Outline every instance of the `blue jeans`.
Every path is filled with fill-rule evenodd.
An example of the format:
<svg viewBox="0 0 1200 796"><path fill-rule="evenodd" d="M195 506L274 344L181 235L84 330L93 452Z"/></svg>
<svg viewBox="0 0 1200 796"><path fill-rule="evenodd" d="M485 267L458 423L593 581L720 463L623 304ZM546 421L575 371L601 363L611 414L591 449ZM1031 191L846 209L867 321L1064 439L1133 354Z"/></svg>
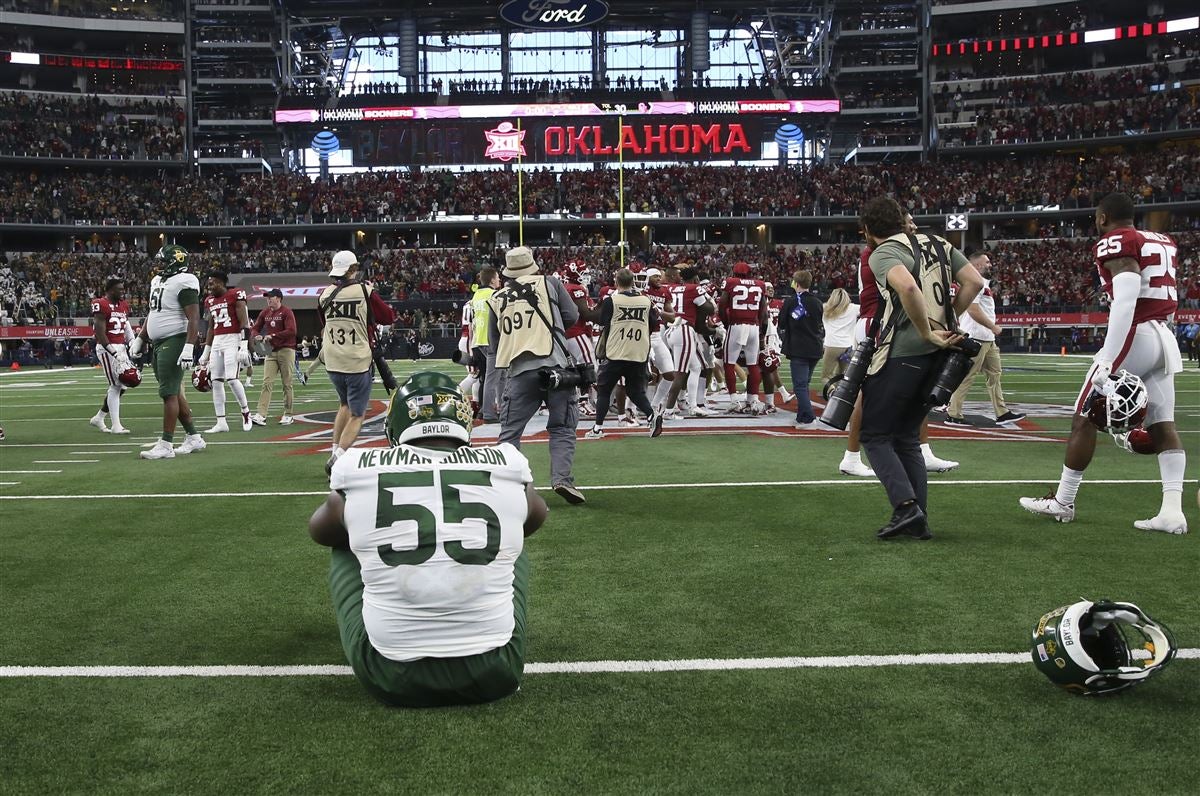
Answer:
<svg viewBox="0 0 1200 796"><path fill-rule="evenodd" d="M809 386L814 368L821 358L789 358L792 383L792 389L796 396L797 405L796 422L805 423L812 422L815 418L809 395Z"/></svg>

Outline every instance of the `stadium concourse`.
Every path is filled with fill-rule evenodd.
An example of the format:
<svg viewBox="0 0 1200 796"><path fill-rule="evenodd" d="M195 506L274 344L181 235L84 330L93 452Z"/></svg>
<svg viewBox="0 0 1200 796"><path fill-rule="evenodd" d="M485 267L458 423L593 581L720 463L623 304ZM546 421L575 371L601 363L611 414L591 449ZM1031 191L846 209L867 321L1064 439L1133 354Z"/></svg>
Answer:
<svg viewBox="0 0 1200 796"><path fill-rule="evenodd" d="M361 0L6 0L0 4L0 472L0 791L16 793L757 793L1102 792L1151 778L1160 794L1193 794L1200 720L1200 610L1189 596L1200 551L1200 17L1186 0L918 0L476 0L442 4ZM921 409L928 495L924 524L877 539L912 507L886 493L855 433L803 418L797 387L821 416L863 337L895 346L900 332L867 329L873 298L911 310L867 246L864 207L891 196L932 253L945 237L988 282L959 322L993 347L962 401ZM581 393L571 474L580 500L561 491L562 439L549 445L554 417L537 410L515 449L498 445L504 424L485 420L490 313L502 329L509 300L491 293L490 273L524 263L522 244L585 314L569 343L581 357L606 322L632 340L646 323L652 415L642 417L619 391L601 433L592 430L597 391ZM355 446L322 470L347 427L349 354L325 372L329 322L355 343L365 331L405 392L389 392L377 365ZM396 319L389 329L360 322L353 288L330 310L352 261ZM422 711L379 704L483 687L492 704ZM368 605L398 620L385 627L345 595L375 577ZM469 438L479 452L445 452L457 470L432 461L436 443ZM170 434L175 376L192 415ZM383 458L403 461L393 487L373 475ZM763 358L727 355L729 341L761 343ZM191 292L202 307L194 347L186 340ZM1137 754L1116 750L1113 728L1132 728ZM1109 390L1101 369L1142 371ZM137 355L139 333L157 341L153 365ZM1077 412L1095 387L1115 395ZM648 296L662 327L638 315ZM782 341L780 328L825 352ZM614 291L622 267L636 290ZM758 380L775 366L781 391Z"/></svg>

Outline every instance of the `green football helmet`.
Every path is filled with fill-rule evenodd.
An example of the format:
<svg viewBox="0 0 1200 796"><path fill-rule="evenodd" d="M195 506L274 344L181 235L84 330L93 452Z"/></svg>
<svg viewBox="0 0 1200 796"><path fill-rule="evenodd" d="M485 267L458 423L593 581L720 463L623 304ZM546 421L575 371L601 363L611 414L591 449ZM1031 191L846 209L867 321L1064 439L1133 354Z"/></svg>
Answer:
<svg viewBox="0 0 1200 796"><path fill-rule="evenodd" d="M190 256L188 251L180 245L170 244L160 248L155 257L160 263L160 273L167 275L183 272L188 269Z"/></svg>
<svg viewBox="0 0 1200 796"><path fill-rule="evenodd" d="M1041 617L1032 634L1032 659L1035 666L1053 682L1066 690L1082 695L1109 694L1132 687L1159 673L1175 657L1177 649L1171 632L1132 603L1082 600L1050 612Z"/></svg>
<svg viewBox="0 0 1200 796"><path fill-rule="evenodd" d="M413 375L393 393L386 418L386 433L391 445L407 444L422 438L450 438L469 444L474 417L472 407L459 390L456 382L444 373L422 372Z"/></svg>

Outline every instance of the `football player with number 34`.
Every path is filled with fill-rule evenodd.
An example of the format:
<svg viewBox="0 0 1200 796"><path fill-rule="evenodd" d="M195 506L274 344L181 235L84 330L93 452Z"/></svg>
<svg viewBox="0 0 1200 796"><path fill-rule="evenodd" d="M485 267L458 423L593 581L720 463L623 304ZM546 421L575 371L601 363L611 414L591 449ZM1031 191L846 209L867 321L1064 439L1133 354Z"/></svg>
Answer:
<svg viewBox="0 0 1200 796"><path fill-rule="evenodd" d="M212 384L212 392L216 423L206 433L229 432L225 409L226 405L225 384L229 385L241 410L243 431L251 431L253 424L245 389L238 377L240 369L250 365L248 338L250 328L245 291L240 288L228 289L228 273L213 270L209 275L207 287L209 294L204 300L205 311L208 318L208 330L204 348L198 362L199 367L208 369Z"/></svg>
<svg viewBox="0 0 1200 796"><path fill-rule="evenodd" d="M1157 455L1162 483L1162 505L1156 517L1134 522L1135 528L1183 535L1188 530L1181 503L1186 456L1174 422L1174 375L1182 371L1182 357L1167 322L1177 309L1175 272L1176 244L1169 236L1134 228L1134 202L1125 194L1109 194L1098 205L1094 218L1101 240L1095 245L1095 257L1103 287L1110 300L1109 322L1104 346L1096 355L1078 398L1062 474L1057 489L1043 498L1020 498L1021 507L1065 523L1075 519L1075 498L1085 470L1093 457L1098 429L1088 417L1095 401L1107 401L1115 386L1129 380L1117 378L1119 369L1140 378L1145 385L1147 404L1144 422Z"/></svg>

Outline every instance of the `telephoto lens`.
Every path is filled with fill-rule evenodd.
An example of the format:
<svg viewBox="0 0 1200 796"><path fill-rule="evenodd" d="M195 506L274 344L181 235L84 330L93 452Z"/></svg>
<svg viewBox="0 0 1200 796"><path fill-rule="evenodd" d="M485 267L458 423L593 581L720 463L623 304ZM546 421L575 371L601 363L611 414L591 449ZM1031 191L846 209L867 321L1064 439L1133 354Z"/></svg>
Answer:
<svg viewBox="0 0 1200 796"><path fill-rule="evenodd" d="M832 393L820 418L821 422L839 430L845 430L849 422L853 409L876 347L873 338L861 342L856 348L842 379L838 382Z"/></svg>
<svg viewBox="0 0 1200 796"><path fill-rule="evenodd" d="M944 362L926 400L928 406L945 406L955 391L961 384L970 370L973 358L981 352L981 343L967 336L958 345L958 350L952 350Z"/></svg>

